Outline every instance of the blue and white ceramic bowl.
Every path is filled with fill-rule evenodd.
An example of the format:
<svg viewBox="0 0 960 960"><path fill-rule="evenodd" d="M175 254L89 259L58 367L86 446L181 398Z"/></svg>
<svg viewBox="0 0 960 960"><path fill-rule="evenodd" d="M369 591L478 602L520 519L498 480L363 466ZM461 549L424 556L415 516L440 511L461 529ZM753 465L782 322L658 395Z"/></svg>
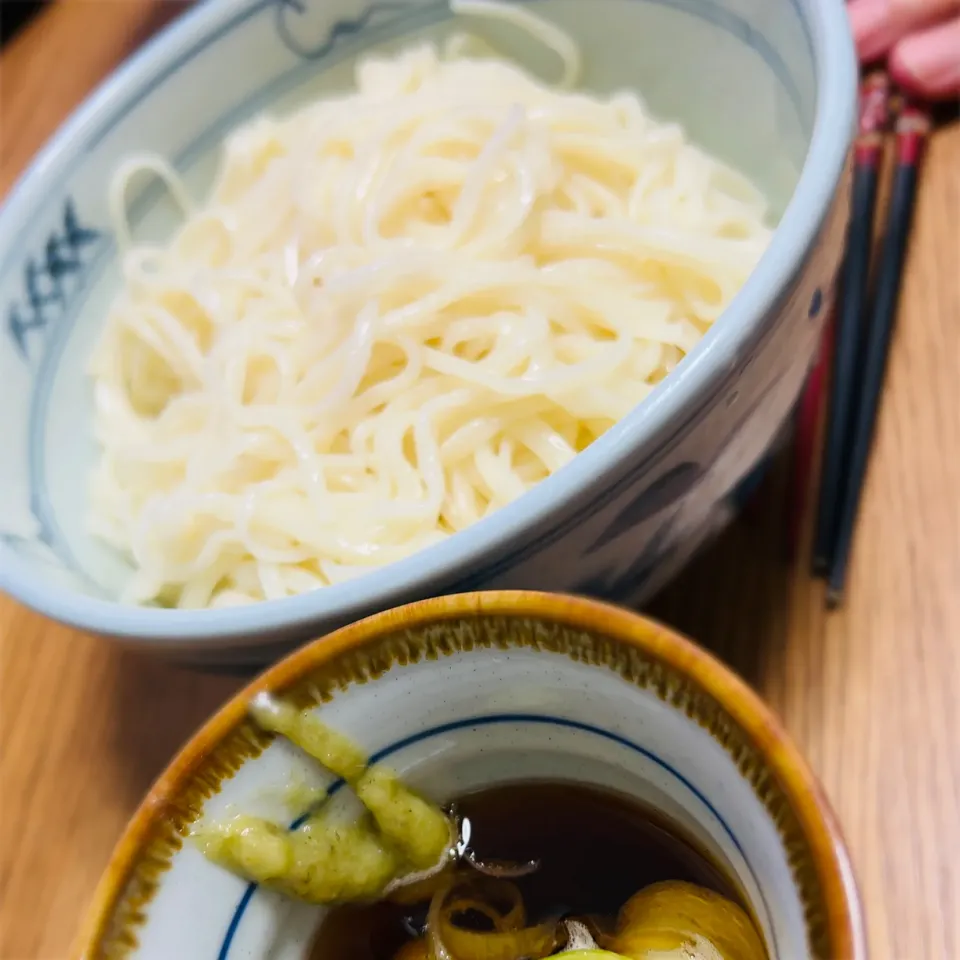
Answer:
<svg viewBox="0 0 960 960"><path fill-rule="evenodd" d="M509 781L566 780L615 791L647 803L683 827L739 887L766 939L770 960L867 960L856 888L844 846L826 801L796 750L756 696L717 661L682 638L640 616L585 600L553 595L500 592L428 600L366 619L295 652L218 712L194 737L151 790L115 850L73 954L75 960L297 960L307 957L324 909L293 902L248 884L207 861L185 836L202 817L218 818L242 811L293 824L311 807L303 795L333 786L325 772L287 742L269 739L246 718L249 700L264 690L307 708L316 706L324 719L437 802ZM331 802L341 804L347 791L337 791Z"/></svg>
<svg viewBox="0 0 960 960"><path fill-rule="evenodd" d="M87 361L118 279L116 245L108 224L107 183L116 164L134 148L167 154L199 192L209 181L224 132L261 110L285 108L350 83L354 58L375 46L441 34L453 27L446 0L207 0L153 41L94 93L39 156L0 212L0 340L0 588L54 618L189 662L263 663L294 642L406 600L476 587L546 587L640 601L677 569L728 514L731 495L771 443L799 393L831 303L847 218L847 155L855 121L855 60L841 0L526 0L573 33L584 46L588 87L601 91L626 86L638 88L656 114L682 121L696 141L749 174L767 194L780 221L769 250L741 293L696 350L646 402L568 466L509 507L438 546L352 582L293 598L239 609L193 612L128 607L116 602L126 565L86 532L86 476L94 457ZM133 207L139 230L162 231L173 221L160 191L146 187ZM508 31L493 38L504 50L536 68L536 54Z"/></svg>

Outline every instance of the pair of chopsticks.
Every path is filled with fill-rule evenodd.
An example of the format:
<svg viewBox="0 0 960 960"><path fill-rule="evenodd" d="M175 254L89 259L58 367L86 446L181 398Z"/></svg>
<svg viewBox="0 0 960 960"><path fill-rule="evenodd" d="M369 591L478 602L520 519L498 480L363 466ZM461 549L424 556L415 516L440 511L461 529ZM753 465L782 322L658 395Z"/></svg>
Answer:
<svg viewBox="0 0 960 960"><path fill-rule="evenodd" d="M827 578L827 604L835 608L842 600L854 531L868 463L896 313L922 154L931 127L927 111L893 94L889 80L883 72L871 74L862 83L858 138L856 142L852 208L838 306L826 329L820 354L800 404L795 445L792 509L788 519L788 547L792 554L798 542L805 491L814 456L817 425L832 353L832 384L813 553L813 574ZM876 201L885 137L893 116L897 162L883 239L870 295L871 261Z"/></svg>

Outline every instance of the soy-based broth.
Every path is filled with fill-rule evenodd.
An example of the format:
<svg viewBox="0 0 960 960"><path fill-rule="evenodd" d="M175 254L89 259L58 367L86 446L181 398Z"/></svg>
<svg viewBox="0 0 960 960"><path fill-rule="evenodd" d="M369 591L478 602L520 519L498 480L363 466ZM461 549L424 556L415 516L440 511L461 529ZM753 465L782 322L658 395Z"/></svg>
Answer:
<svg viewBox="0 0 960 960"><path fill-rule="evenodd" d="M519 888L531 925L556 916L588 917L600 928L611 928L620 909L637 891L663 880L685 881L712 890L747 908L735 884L678 827L653 810L621 796L585 786L555 782L530 782L495 787L457 799L456 812L470 821L472 850L480 861L539 862L539 870L510 881ZM335 907L323 922L310 960L392 960L400 948L421 933L426 917L426 906L406 907L383 902L367 906Z"/></svg>

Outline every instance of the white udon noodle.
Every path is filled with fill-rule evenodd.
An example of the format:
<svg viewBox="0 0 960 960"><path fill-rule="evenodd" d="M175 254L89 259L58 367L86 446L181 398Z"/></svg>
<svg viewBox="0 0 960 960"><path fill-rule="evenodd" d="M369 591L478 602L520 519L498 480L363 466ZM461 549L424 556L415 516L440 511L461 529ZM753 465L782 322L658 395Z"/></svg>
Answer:
<svg viewBox="0 0 960 960"><path fill-rule="evenodd" d="M489 515L558 470L641 402L697 343L747 278L769 241L763 198L745 179L687 142L679 125L654 122L633 92L602 98L550 88L508 63L469 53L473 41L457 36L441 50L427 44L357 65L357 92L313 103L285 119L260 118L229 136L211 198L196 208L173 170L158 156L134 156L117 171L110 191L125 279L94 360L95 432L101 451L90 494L93 532L132 558L135 570L126 599L198 609L280 598L336 583L430 546ZM130 179L145 169L164 179L186 220L168 247L136 245L127 227L125 194ZM579 55L572 41L524 11L478 0L454 1L459 13L505 15L553 48L564 63L564 83L574 82Z"/></svg>

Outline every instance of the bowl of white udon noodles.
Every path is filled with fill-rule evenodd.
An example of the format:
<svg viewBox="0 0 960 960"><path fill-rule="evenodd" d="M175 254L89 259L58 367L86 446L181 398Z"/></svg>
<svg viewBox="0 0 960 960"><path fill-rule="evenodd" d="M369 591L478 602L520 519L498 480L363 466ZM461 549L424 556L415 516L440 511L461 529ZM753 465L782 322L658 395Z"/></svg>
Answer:
<svg viewBox="0 0 960 960"><path fill-rule="evenodd" d="M207 0L165 31L107 81L46 146L0 210L0 390L5 454L0 462L0 588L51 617L181 661L236 666L266 662L297 642L406 600L485 587L559 589L642 603L732 514L738 486L763 457L794 406L831 305L847 217L847 161L856 105L855 62L842 4L825 0Z"/></svg>

